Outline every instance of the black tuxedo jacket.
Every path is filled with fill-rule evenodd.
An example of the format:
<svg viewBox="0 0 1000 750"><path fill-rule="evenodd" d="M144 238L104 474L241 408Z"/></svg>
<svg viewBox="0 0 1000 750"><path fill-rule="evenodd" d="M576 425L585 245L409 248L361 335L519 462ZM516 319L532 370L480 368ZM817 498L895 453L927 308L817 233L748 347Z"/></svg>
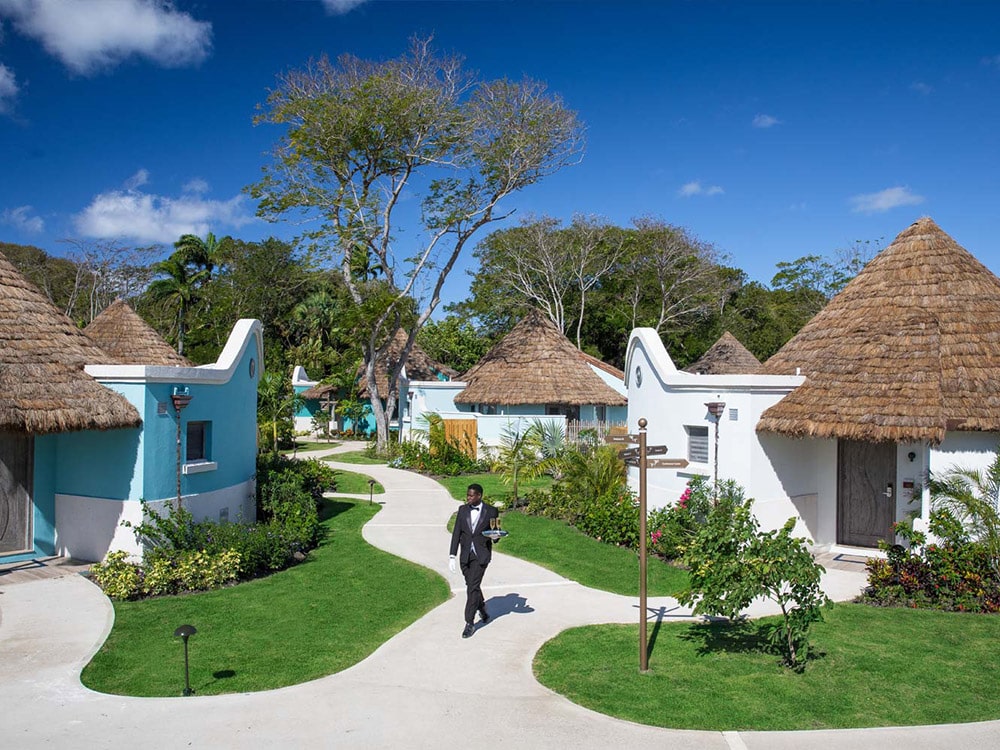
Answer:
<svg viewBox="0 0 1000 750"><path fill-rule="evenodd" d="M486 566L490 561L492 554L492 540L482 535L482 531L490 529L490 518L497 518L499 514L496 508L482 501L478 522L475 529L470 529L471 509L468 504L464 504L459 508L453 531L449 555L459 555L459 560L463 565L468 563L470 557L472 543L475 542L476 556L479 564Z"/></svg>

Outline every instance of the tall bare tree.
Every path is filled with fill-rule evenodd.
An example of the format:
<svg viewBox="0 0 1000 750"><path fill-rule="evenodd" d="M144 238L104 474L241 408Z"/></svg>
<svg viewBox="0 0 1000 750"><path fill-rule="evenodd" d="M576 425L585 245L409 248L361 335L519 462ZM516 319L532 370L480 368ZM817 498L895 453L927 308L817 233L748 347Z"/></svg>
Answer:
<svg viewBox="0 0 1000 750"><path fill-rule="evenodd" d="M66 256L76 265L76 272L71 294L66 304L66 312L81 309L80 301L85 299L84 321L90 322L117 298L127 299L134 298L147 287L154 273L152 261L163 250L158 246L131 247L114 240L87 240L67 239L61 241L71 247Z"/></svg>
<svg viewBox="0 0 1000 750"><path fill-rule="evenodd" d="M537 81L480 80L464 69L461 58L436 53L429 38L414 38L407 54L386 62L370 62L346 54L333 63L324 58L282 75L256 122L283 125L287 130L273 150L273 163L264 167L264 178L248 189L259 202L258 214L272 220L292 214L314 223L303 238L313 249L338 265L355 304L370 306L371 323L364 341L365 376L376 422L379 448L384 448L398 393L397 379L418 332L439 303L441 289L469 239L483 227L507 216L498 209L502 199L577 160L582 147L582 130L574 113ZM375 364L416 299L418 306L402 356L389 373L388 392L381 393L375 378ZM406 232L399 206L415 195L421 208L417 231Z"/></svg>
<svg viewBox="0 0 1000 750"><path fill-rule="evenodd" d="M656 218L642 217L634 220L633 244L625 272L630 281L626 303L630 306L632 327L643 326L653 327L660 335L694 316L712 311L718 307L720 296L730 292L729 288L720 288L719 255L712 245L693 236L686 228L674 226Z"/></svg>
<svg viewBox="0 0 1000 750"><path fill-rule="evenodd" d="M586 308L587 294L618 265L625 246L625 234L618 228L598 218L577 215L569 227L563 228L559 220L551 217L528 217L519 227L496 231L479 244L475 253L482 267L493 280L490 285L499 284L514 290L529 304L542 310L564 334L570 328L570 314L566 309L571 307L577 347L582 349L581 334Z"/></svg>

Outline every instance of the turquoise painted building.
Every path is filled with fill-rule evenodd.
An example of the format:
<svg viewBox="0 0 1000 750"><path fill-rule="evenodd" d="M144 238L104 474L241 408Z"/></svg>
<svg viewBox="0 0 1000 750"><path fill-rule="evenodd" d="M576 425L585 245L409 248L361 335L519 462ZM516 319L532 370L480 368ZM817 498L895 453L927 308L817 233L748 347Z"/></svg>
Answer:
<svg viewBox="0 0 1000 750"><path fill-rule="evenodd" d="M199 519L255 520L256 398L263 357L261 323L255 320L239 320L217 362L198 367L165 356L153 358L183 364L122 364L123 356L107 353L59 312L0 255L0 564L60 555L92 562L119 548L140 555L141 547L123 522L141 523L143 499L157 511L178 500ZM129 310L126 314L129 337L157 335Z"/></svg>
<svg viewBox="0 0 1000 750"><path fill-rule="evenodd" d="M408 382L431 380L445 383L458 374L455 371L433 360L415 343L398 377L398 399L397 414L390 419L390 427L397 430L407 417ZM292 389L304 397L304 402L296 414L295 429L312 431L312 416L321 409L335 407L337 400L347 395L333 385L321 385L309 379L303 367L295 366L293 373ZM349 431L358 436L368 437L375 434L377 428L368 398L368 391L363 379L363 368L358 368L357 376L359 397L365 404L364 412L357 422L334 413L331 430L338 432ZM381 357L376 361L375 376L380 394L388 391L388 373L398 362L407 340L406 331L398 329Z"/></svg>

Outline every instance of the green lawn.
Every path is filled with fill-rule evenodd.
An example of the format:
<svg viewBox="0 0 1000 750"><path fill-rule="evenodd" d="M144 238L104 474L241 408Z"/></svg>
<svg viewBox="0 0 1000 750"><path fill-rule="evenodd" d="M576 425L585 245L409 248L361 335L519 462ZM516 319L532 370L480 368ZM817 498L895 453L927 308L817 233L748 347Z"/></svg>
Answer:
<svg viewBox="0 0 1000 750"><path fill-rule="evenodd" d="M588 587L630 596L639 596L639 556L628 549L600 542L587 536L564 522L517 512L508 512L502 516L502 526L511 533L496 545L497 550L537 564ZM685 570L667 564L656 558L649 558L647 566L647 592L649 596L673 596L687 586L688 580Z"/></svg>
<svg viewBox="0 0 1000 750"><path fill-rule="evenodd" d="M564 522L516 512L508 512L502 516L503 527L511 533L497 544L496 549L549 569L568 579L589 587L620 594L638 596L639 582L639 557L634 552L590 538ZM687 586L687 572L651 557L647 566L647 592L649 596L673 596ZM485 500L505 494L509 489L497 474L475 474L452 477L436 478L458 500L464 500L468 484L478 483L483 486ZM551 477L546 476L519 483L519 495L523 489L547 489L552 483ZM449 523L449 530L453 524L453 516Z"/></svg>
<svg viewBox="0 0 1000 750"><path fill-rule="evenodd" d="M291 455L297 452L298 453L323 450L337 447L342 443L331 441L323 441L321 442L300 442L296 449L290 449L279 451L282 455Z"/></svg>
<svg viewBox="0 0 1000 750"><path fill-rule="evenodd" d="M173 632L180 624L192 624L199 630L190 640L191 687L200 695L263 690L299 683L346 669L369 655L380 645L449 597L448 585L438 574L367 545L359 530L381 507L363 502L326 501L323 525L329 535L304 563L268 577L220 590L191 595L115 603L115 625L108 639L83 672L82 681L88 688L109 693L139 696L179 696L183 687L183 649Z"/></svg>
<svg viewBox="0 0 1000 750"><path fill-rule="evenodd" d="M791 730L908 725L981 721L1000 718L1000 692L996 688L996 676L1000 671L1000 617L920 610L884 609L842 603L826 613L826 622L815 625L812 640L818 652L801 675L780 667L775 653L761 653L762 644L753 625L742 633L722 624L671 623L650 629L650 672L638 673L638 626L604 625L567 630L544 645L535 657L534 672L542 684L593 710L635 722L667 727L709 730Z"/></svg>
<svg viewBox="0 0 1000 750"><path fill-rule="evenodd" d="M447 488L450 493L455 499L464 501L469 483L477 483L483 486L485 501L492 504L493 499L500 499L512 492L512 487L504 483L500 474L484 473L482 474L470 474L451 477L435 477L435 480ZM532 479L520 479L518 485L518 493L521 497L527 492L533 489L548 489L552 483L552 478L547 475Z"/></svg>
<svg viewBox="0 0 1000 750"><path fill-rule="evenodd" d="M336 492L340 493L357 494L368 494L370 489L369 483L370 477L366 475L358 473L340 470L336 470ZM384 494L384 487L379 483L375 481L374 488L374 494Z"/></svg>
<svg viewBox="0 0 1000 750"><path fill-rule="evenodd" d="M384 459L371 457L361 450L339 453L333 456L326 457L326 460L338 462L354 464L371 465L378 464L383 465L387 463Z"/></svg>

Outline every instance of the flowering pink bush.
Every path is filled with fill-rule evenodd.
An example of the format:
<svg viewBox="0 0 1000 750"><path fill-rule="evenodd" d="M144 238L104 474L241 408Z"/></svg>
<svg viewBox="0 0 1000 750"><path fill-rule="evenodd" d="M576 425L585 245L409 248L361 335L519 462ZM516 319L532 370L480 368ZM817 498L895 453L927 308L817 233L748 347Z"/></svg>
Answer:
<svg viewBox="0 0 1000 750"><path fill-rule="evenodd" d="M706 478L696 477L691 479L687 486L674 505L654 510L649 515L648 520L649 528L654 529L650 534L650 542L653 552L667 559L676 559L681 556L688 541L706 517L711 503L710 490Z"/></svg>

